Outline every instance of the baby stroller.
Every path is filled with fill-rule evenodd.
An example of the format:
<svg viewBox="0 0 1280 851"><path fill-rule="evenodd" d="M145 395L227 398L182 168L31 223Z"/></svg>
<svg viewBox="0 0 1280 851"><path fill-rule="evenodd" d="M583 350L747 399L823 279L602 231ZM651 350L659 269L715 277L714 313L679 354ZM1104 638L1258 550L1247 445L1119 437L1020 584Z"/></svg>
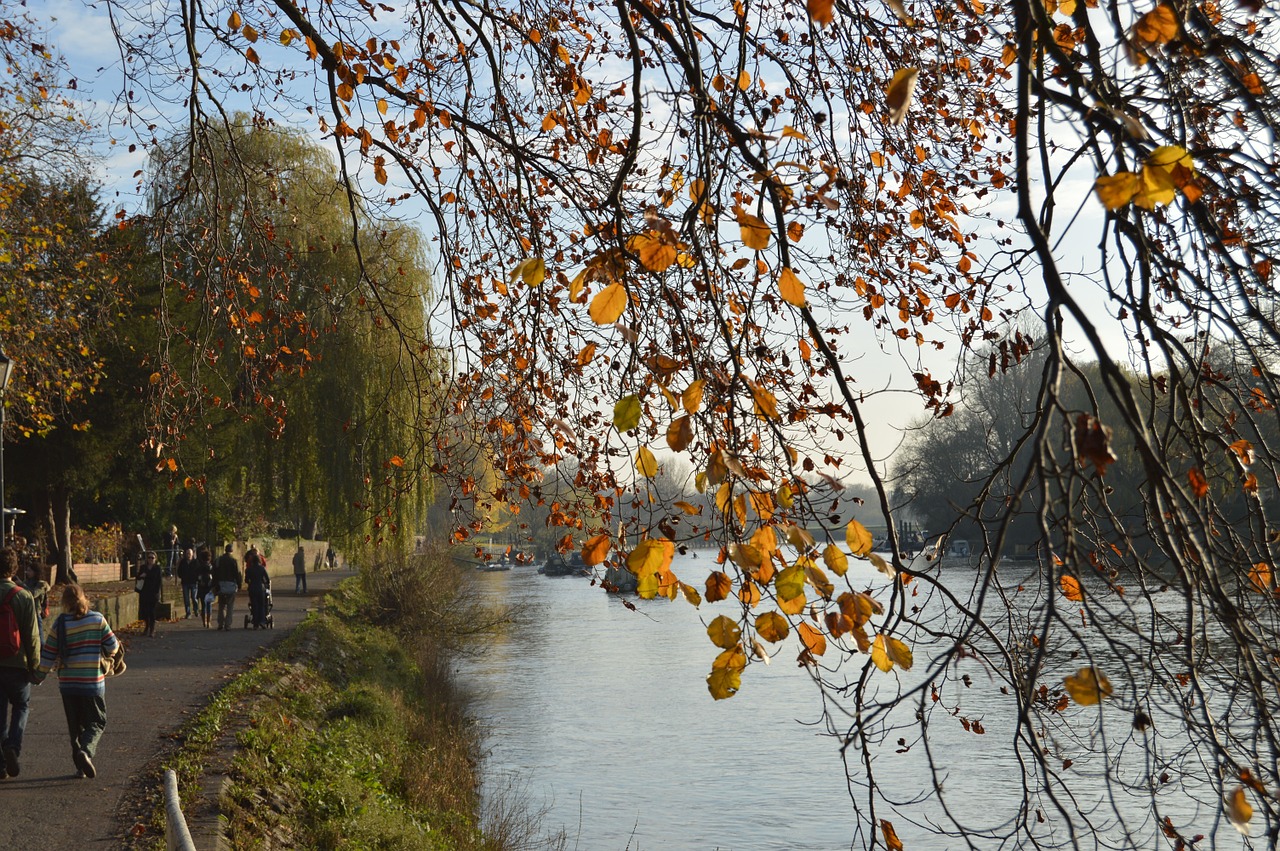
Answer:
<svg viewBox="0 0 1280 851"><path fill-rule="evenodd" d="M269 580L264 587L264 598L262 624L262 628L274 629L274 621L272 612L273 606L273 596ZM252 613L244 615L244 628L249 629L253 624Z"/></svg>

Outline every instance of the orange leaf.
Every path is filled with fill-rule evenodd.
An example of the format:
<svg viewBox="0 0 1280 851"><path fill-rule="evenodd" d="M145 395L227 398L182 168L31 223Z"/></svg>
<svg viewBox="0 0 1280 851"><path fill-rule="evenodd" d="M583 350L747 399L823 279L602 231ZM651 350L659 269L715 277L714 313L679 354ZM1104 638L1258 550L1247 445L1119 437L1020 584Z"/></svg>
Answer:
<svg viewBox="0 0 1280 851"><path fill-rule="evenodd" d="M805 287L790 267L785 267L779 277L779 292L784 301L794 306L803 308L806 304Z"/></svg>
<svg viewBox="0 0 1280 851"><path fill-rule="evenodd" d="M388 463L398 468L402 468L405 464L404 460L400 455L395 455L390 458Z"/></svg>
<svg viewBox="0 0 1280 851"><path fill-rule="evenodd" d="M686 415L673 421L669 427L666 436L667 443L673 451L680 452L689 446L693 438L693 431L690 417Z"/></svg>
<svg viewBox="0 0 1280 851"><path fill-rule="evenodd" d="M617 321L622 315L627 305L628 295L624 286L620 283L615 282L604 289L593 298L588 311L591 318L597 325L608 325Z"/></svg>
<svg viewBox="0 0 1280 851"><path fill-rule="evenodd" d="M880 825L888 851L904 851L903 845L896 832L892 823L885 819L880 819Z"/></svg>
<svg viewBox="0 0 1280 851"><path fill-rule="evenodd" d="M716 571L711 573L707 578L705 599L709 602L716 602L727 598L732 590L732 580L723 572Z"/></svg>
<svg viewBox="0 0 1280 851"><path fill-rule="evenodd" d="M1208 495L1209 489L1208 483L1202 471L1198 468L1191 468L1188 472L1188 479L1196 498L1203 499Z"/></svg>
<svg viewBox="0 0 1280 851"><path fill-rule="evenodd" d="M1064 573L1060 578L1060 586L1063 594L1067 599L1075 602L1079 602L1083 600L1083 594L1081 586L1078 580L1074 577Z"/></svg>
<svg viewBox="0 0 1280 851"><path fill-rule="evenodd" d="M834 0L807 0L807 12L812 21L822 27L829 25L834 22Z"/></svg>
<svg viewBox="0 0 1280 851"><path fill-rule="evenodd" d="M797 632L806 649L814 656L820 656L824 654L827 648L826 638L822 633L806 623L801 623L797 628Z"/></svg>
<svg viewBox="0 0 1280 851"><path fill-rule="evenodd" d="M735 212L740 228L740 234L744 245L754 250L764 250L768 248L772 233L768 225L761 219L738 208Z"/></svg>
<svg viewBox="0 0 1280 851"><path fill-rule="evenodd" d="M612 541L611 537L605 533L593 537L584 543L582 553L584 563L589 566L593 566L603 562L611 547Z"/></svg>

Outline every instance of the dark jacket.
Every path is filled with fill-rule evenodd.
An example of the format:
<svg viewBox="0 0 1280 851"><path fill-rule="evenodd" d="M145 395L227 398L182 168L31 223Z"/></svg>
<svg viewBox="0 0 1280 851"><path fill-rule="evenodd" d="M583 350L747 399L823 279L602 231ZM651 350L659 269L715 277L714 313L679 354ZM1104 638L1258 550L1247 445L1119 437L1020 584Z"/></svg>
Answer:
<svg viewBox="0 0 1280 851"><path fill-rule="evenodd" d="M216 561L213 571L213 580L217 591L217 583L226 582L234 582L239 589L243 584L243 578L239 563L233 555L224 552Z"/></svg>
<svg viewBox="0 0 1280 851"><path fill-rule="evenodd" d="M189 558L184 556L178 565L177 571L180 582L184 585L191 585L197 582L200 570L199 562L195 557Z"/></svg>
<svg viewBox="0 0 1280 851"><path fill-rule="evenodd" d="M252 560L245 571L245 582L249 585L251 589L256 585L260 585L268 588L270 584L270 577L264 564L259 560Z"/></svg>
<svg viewBox="0 0 1280 851"><path fill-rule="evenodd" d="M141 598L155 600L159 598L163 581L163 569L158 563L148 568L142 567L139 576L143 581L143 585L139 593Z"/></svg>

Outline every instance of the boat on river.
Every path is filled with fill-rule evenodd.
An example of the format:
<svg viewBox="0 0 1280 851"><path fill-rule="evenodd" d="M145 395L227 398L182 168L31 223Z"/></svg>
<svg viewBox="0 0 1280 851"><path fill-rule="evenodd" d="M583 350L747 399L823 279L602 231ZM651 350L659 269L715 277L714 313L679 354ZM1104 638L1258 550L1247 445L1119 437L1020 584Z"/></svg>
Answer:
<svg viewBox="0 0 1280 851"><path fill-rule="evenodd" d="M570 554L568 558L559 554L552 554L538 572L544 575L553 577L570 576L590 576L591 572L585 563L580 553L575 552Z"/></svg>

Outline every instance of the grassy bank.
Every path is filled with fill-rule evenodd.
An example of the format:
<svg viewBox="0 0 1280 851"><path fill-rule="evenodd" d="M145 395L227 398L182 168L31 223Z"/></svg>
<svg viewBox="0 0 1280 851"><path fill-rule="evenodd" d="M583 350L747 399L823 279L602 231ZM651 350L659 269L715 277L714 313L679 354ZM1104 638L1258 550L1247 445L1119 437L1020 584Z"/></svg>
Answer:
<svg viewBox="0 0 1280 851"><path fill-rule="evenodd" d="M487 838L480 826L475 732L449 676L450 655L502 621L501 613L477 611L467 600L462 576L440 555L374 567L329 595L323 612L311 616L279 648L223 690L184 732L184 744L169 764L178 770L187 813L198 810L199 781L225 753L231 758L220 803L231 848L403 849L500 849L513 847L512 837L528 833L519 821L490 825Z"/></svg>

